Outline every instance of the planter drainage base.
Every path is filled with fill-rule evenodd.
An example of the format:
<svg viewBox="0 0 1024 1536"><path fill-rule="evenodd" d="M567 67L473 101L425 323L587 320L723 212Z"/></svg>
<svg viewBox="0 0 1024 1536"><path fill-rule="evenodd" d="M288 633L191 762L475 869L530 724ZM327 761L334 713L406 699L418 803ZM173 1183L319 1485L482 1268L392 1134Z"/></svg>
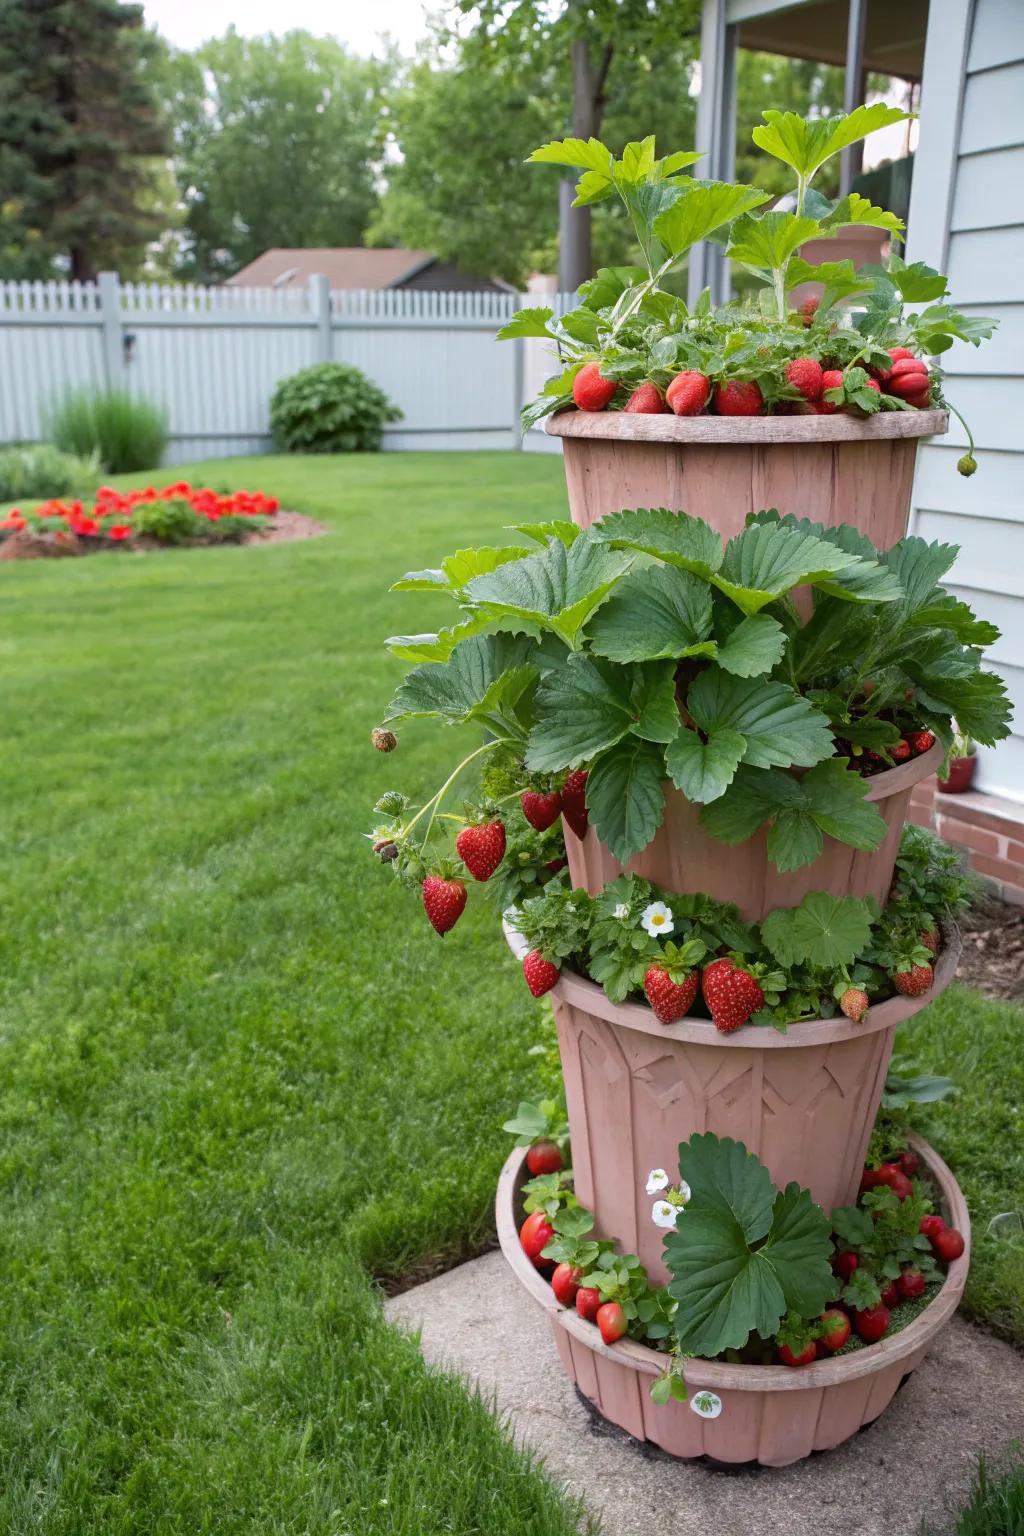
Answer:
<svg viewBox="0 0 1024 1536"><path fill-rule="evenodd" d="M496 1211L499 1240L504 1255L522 1285L547 1312L563 1369L597 1415L638 1441L655 1446L672 1457L734 1467L755 1466L782 1467L837 1446L877 1419L922 1360L932 1340L957 1309L966 1281L970 1252L969 1218L964 1198L948 1167L927 1144L914 1137L912 1142L938 1186L946 1218L965 1235L965 1253L950 1265L941 1288L928 1307L901 1331L852 1353L796 1369L687 1360L684 1371L691 1398L703 1389L721 1398L722 1412L714 1419L701 1418L685 1403L654 1404L648 1390L662 1371L666 1356L627 1338L612 1346L604 1344L596 1327L557 1303L548 1283L524 1254L517 1238L522 1215L518 1192L525 1179L525 1149L517 1149L506 1162L499 1182Z"/></svg>

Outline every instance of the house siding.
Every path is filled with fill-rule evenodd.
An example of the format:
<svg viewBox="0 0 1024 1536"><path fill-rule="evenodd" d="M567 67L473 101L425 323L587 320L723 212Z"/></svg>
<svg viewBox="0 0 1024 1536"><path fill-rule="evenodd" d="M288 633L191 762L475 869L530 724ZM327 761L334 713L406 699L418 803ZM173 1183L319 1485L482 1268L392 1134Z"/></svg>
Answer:
<svg viewBox="0 0 1024 1536"><path fill-rule="evenodd" d="M975 0L969 19L962 98L950 165L930 168L936 195L944 173L950 193L945 268L949 276L952 302L970 313L991 315L1001 322L995 337L977 349L960 343L942 357L948 397L970 422L978 450L978 472L968 480L957 474L955 465L968 440L954 417L947 437L922 447L914 491L914 530L924 537L959 544L962 551L947 581L977 612L1000 626L1003 638L989 651L988 662L1004 677L1016 714L1012 738L995 749L982 749L977 787L1024 803L1024 431L1020 430L1024 414L1024 3L1020 0ZM937 261L940 253L914 247L912 207L909 258ZM926 62L921 112L925 117L929 75Z"/></svg>

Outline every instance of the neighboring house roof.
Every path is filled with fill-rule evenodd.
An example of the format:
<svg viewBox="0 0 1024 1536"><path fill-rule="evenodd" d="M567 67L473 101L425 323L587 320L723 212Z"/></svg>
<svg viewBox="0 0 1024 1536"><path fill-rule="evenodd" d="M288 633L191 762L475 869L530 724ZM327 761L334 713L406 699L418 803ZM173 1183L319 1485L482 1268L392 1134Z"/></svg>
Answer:
<svg viewBox="0 0 1024 1536"><path fill-rule="evenodd" d="M314 273L326 275L331 289L391 289L407 285L426 269L438 263L432 252L390 248L271 248L226 281L232 285L255 287L302 287ZM467 278L464 284L456 282L450 286L495 286L484 280Z"/></svg>

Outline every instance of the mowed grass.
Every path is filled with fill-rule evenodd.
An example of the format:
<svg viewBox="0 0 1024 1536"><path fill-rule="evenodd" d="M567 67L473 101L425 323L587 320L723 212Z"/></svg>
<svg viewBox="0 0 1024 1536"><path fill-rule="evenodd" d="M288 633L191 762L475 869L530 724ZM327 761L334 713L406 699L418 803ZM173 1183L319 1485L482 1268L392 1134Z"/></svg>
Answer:
<svg viewBox="0 0 1024 1536"><path fill-rule="evenodd" d="M467 1255L489 1238L494 1181L508 1140L499 1125L526 1085L540 1021L488 907L477 903L444 943L363 841L375 797L391 784L419 792L437 782L458 738L412 727L389 759L371 750L368 736L401 672L379 643L394 630L428 628L440 611L422 598L387 595L388 581L456 546L492 540L514 518L558 516L565 503L558 461L499 454L212 463L159 476L259 488L330 523L332 536L306 543L4 566L0 656L4 705L3 916L0 964L0 1530L24 1533L402 1533L567 1533L578 1528L572 1507L514 1451L483 1405L422 1367L414 1343L383 1326L368 1275L396 1276L420 1260Z"/></svg>
<svg viewBox="0 0 1024 1536"><path fill-rule="evenodd" d="M438 941L416 904L369 856L362 834L383 788L430 789L456 757L460 736L427 722L406 726L396 755L374 754L367 739L402 668L379 645L385 634L436 627L445 600L386 593L389 580L461 546L502 540L504 524L559 515L565 506L560 462L539 455L407 455L338 459L252 459L184 467L158 477L264 490L332 525L331 536L306 543L2 566L0 651L6 736L0 974L0 1306L0 1528L14 1532L328 1536L561 1536L577 1529L578 1513L513 1450L486 1410L453 1381L425 1372L412 1342L383 1326L370 1276L393 1277L472 1252L490 1238L493 1185L508 1142L498 1125L533 1082L528 1052L542 1026L486 902L476 899L452 936ZM928 1112L921 1125L951 1160L980 1219L969 1305L1024 1341L1024 1261L1019 1244L983 1234L987 1218L1021 1203L1022 1012L958 988L916 1021L903 1044L923 1070L947 1071L963 1085L955 1105Z"/></svg>

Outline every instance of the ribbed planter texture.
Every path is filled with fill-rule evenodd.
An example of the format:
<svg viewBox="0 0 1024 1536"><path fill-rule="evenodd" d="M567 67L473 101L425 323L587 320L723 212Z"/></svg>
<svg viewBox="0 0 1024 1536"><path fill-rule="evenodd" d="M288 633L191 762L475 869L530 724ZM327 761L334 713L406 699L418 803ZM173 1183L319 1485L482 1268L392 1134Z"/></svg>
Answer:
<svg viewBox="0 0 1024 1536"><path fill-rule="evenodd" d="M706 416L628 415L622 412L561 412L547 421L546 433L561 437L571 516L584 529L608 513L636 507L663 507L702 518L727 539L742 531L747 515L770 507L831 526L849 522L883 549L898 541L906 532L917 449L920 439L947 431L948 414L942 410L884 412L861 420L848 415L728 418Z"/></svg>
<svg viewBox="0 0 1024 1536"><path fill-rule="evenodd" d="M777 1186L796 1180L827 1211L854 1202L893 1047L895 1027L934 999L953 979L960 952L959 934L948 928L931 989L918 999L896 996L871 1008L861 1025L842 1017L793 1023L784 1034L768 1026L747 1026L733 1034L723 1034L708 1020L692 1016L665 1027L644 1003L611 1003L598 985L566 970L551 993L566 1091L576 1195L594 1215L598 1237L618 1240L626 1251L637 1252L655 1283L665 1282L661 1232L653 1226L645 1186L651 1168L674 1170L678 1145L693 1134L709 1132L739 1140L764 1163ZM527 948L519 935L506 927L509 944L520 957Z"/></svg>
<svg viewBox="0 0 1024 1536"><path fill-rule="evenodd" d="M655 1404L648 1395L652 1380L663 1372L666 1356L628 1339L605 1346L596 1327L558 1304L549 1286L522 1251L516 1234L522 1214L517 1193L525 1176L525 1149L517 1149L506 1162L498 1187L496 1218L502 1251L518 1279L548 1314L564 1370L599 1414L642 1442L649 1442L679 1458L706 1457L720 1463L786 1466L816 1451L834 1448L882 1413L906 1377L921 1363L933 1338L958 1307L966 1281L970 1250L969 1217L963 1197L948 1167L928 1145L914 1137L912 1143L940 1188L945 1217L965 1236L965 1253L949 1266L943 1286L931 1304L903 1330L849 1355L822 1360L796 1370L781 1366L746 1366L700 1360L685 1361L685 1376L691 1399L705 1389L721 1398L721 1413L715 1419L701 1418L684 1403Z"/></svg>

